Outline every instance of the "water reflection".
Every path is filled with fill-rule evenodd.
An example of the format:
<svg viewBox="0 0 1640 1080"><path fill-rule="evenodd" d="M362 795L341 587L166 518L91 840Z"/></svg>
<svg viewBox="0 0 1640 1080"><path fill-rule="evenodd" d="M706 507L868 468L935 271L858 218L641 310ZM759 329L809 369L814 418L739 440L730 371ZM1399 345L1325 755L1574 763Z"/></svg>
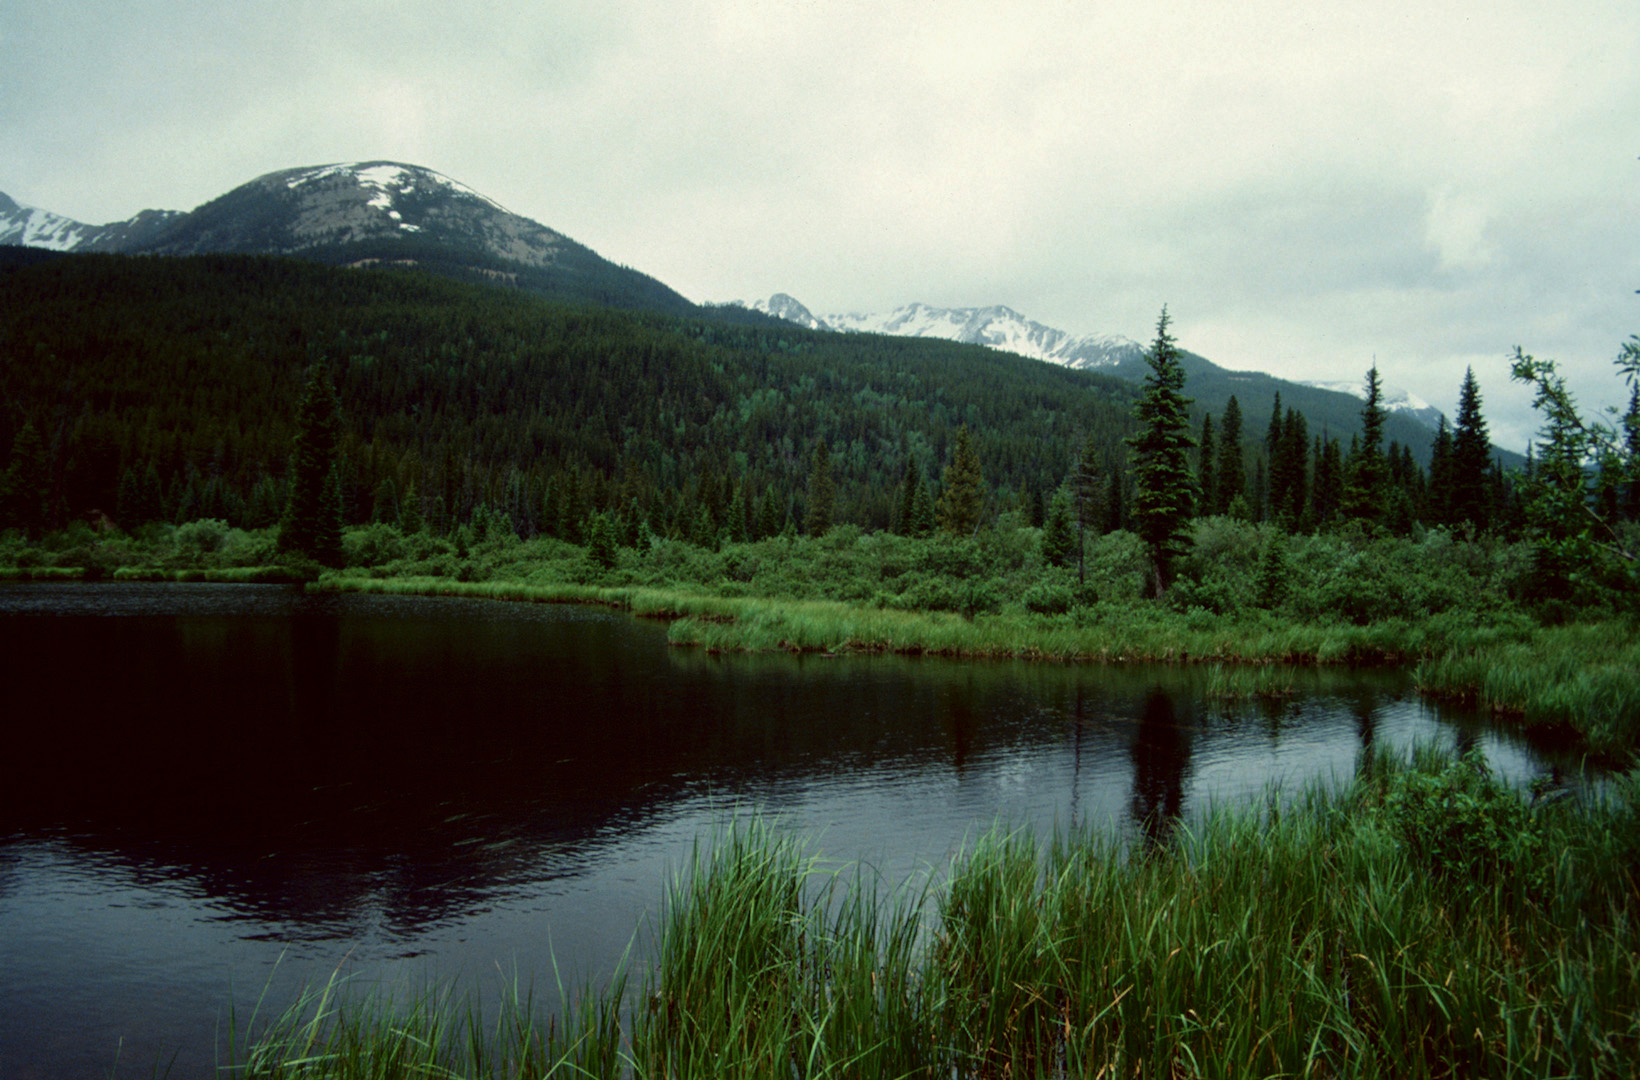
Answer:
<svg viewBox="0 0 1640 1080"><path fill-rule="evenodd" d="M950 662L908 657L718 656L666 646L664 626L596 609L399 598L311 597L280 587L0 587L0 709L6 717L6 782L0 785L0 928L0 1058L9 1076L36 1029L98 1005L131 969L144 972L122 999L135 1017L157 999L208 1023L221 999L224 955L266 966L285 949L325 966L345 955L379 962L422 954L470 972L552 951L569 969L609 967L693 838L738 804L766 807L819 834L830 855L873 859L891 882L940 860L991 822L1126 828L1151 845L1207 801L1250 797L1268 784L1350 775L1361 749L1427 738L1474 741L1519 776L1543 770L1543 760L1468 719L1455 729L1410 696L1401 672L1297 671L1294 699L1207 706L1201 669ZM84 1069L39 1066L49 1075L106 1073L106 1050L90 1048Z"/></svg>
<svg viewBox="0 0 1640 1080"><path fill-rule="evenodd" d="M1146 698L1131 751L1133 762L1132 818L1148 845L1153 847L1166 841L1183 809L1184 778L1189 765L1190 739L1187 730L1179 723L1173 698L1157 686Z"/></svg>

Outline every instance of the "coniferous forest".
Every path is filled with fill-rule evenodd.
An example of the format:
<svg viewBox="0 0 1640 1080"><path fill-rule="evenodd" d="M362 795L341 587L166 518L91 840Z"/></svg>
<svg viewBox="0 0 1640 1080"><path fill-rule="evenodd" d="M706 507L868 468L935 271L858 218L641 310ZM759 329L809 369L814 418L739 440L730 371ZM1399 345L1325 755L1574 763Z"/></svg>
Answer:
<svg viewBox="0 0 1640 1080"><path fill-rule="evenodd" d="M1505 470L1490 444L1478 380L1466 374L1455 419L1418 448L1391 438L1376 368L1366 372L1358 428L1345 435L1272 398L1200 407L1163 313L1144 385L939 340L814 333L735 309L721 319L574 305L405 270L350 270L270 257L48 257L11 248L0 274L0 569L18 577L210 574L229 580L313 580L321 586L465 590L614 603L674 616L673 638L719 648L888 649L969 655L1418 663L1422 688L1574 731L1604 752L1631 753L1640 725L1640 685L1626 627L1637 611L1636 537L1640 535L1640 405L1611 426L1582 418L1551 362L1516 353L1512 374L1536 389L1545 435L1523 470ZM1639 360L1632 340L1618 361L1632 381Z"/></svg>

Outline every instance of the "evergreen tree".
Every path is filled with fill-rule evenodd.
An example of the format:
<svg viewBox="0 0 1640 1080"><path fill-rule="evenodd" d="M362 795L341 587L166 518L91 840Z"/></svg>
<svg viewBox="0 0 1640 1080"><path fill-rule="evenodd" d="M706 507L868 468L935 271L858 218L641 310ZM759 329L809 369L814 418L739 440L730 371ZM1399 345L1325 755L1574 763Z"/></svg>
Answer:
<svg viewBox="0 0 1640 1080"><path fill-rule="evenodd" d="M766 539L779 535L785 528L786 513L781 504L777 499L773 485L765 487L757 517L757 539Z"/></svg>
<svg viewBox="0 0 1640 1080"><path fill-rule="evenodd" d="M1267 609L1279 608L1288 595L1290 570L1286 544L1285 533L1278 528L1272 534L1260 561L1255 582L1256 606Z"/></svg>
<svg viewBox="0 0 1640 1080"><path fill-rule="evenodd" d="M744 483L736 486L728 511L727 531L730 542L743 543L750 539L749 526L749 515Z"/></svg>
<svg viewBox="0 0 1640 1080"><path fill-rule="evenodd" d="M309 558L326 566L340 566L342 561L341 538L342 518L340 484L337 468L337 448L340 429L340 411L336 393L327 368L322 362L310 368L307 384L297 408L290 472L290 494L275 549Z"/></svg>
<svg viewBox="0 0 1640 1080"><path fill-rule="evenodd" d="M1453 440L1444 413L1438 421L1437 432L1432 444L1428 478L1428 496L1426 500L1427 520L1432 524L1446 526L1453 525L1452 504L1453 472Z"/></svg>
<svg viewBox="0 0 1640 1080"><path fill-rule="evenodd" d="M394 485L390 477L381 480L376 487L372 497L371 522L376 523L395 521L399 515Z"/></svg>
<svg viewBox="0 0 1640 1080"><path fill-rule="evenodd" d="M1132 514L1139 534L1150 549L1155 595L1161 597L1170 581L1174 562L1190 548L1188 524L1193 512L1193 481L1189 459L1194 444L1187 410L1191 400L1182 395L1185 374L1179 360L1175 339L1168 333L1169 317L1165 305L1158 320L1156 338L1146 358L1149 368L1134 414L1141 430L1128 439L1133 463L1134 487Z"/></svg>
<svg viewBox="0 0 1640 1080"><path fill-rule="evenodd" d="M902 483L897 525L899 533L903 535L913 535L912 530L913 511L917 493L922 483L920 469L914 455L908 454Z"/></svg>
<svg viewBox="0 0 1640 1080"><path fill-rule="evenodd" d="M939 526L945 531L958 536L967 536L976 532L981 522L987 492L979 459L972 445L972 438L966 425L958 429L952 462L945 470L943 488L938 507Z"/></svg>
<svg viewBox="0 0 1640 1080"><path fill-rule="evenodd" d="M1241 438L1242 422L1240 407L1236 397L1231 395L1226 404L1221 423L1218 466L1216 472L1215 511L1219 513L1231 513L1232 503L1238 498L1246 499L1246 481Z"/></svg>
<svg viewBox="0 0 1640 1080"><path fill-rule="evenodd" d="M1342 453L1338 440L1318 436L1315 454L1316 465L1311 495L1311 521L1315 527L1324 527L1335 521L1339 515L1344 489L1344 479Z"/></svg>
<svg viewBox="0 0 1640 1080"><path fill-rule="evenodd" d="M1204 415L1199 443L1198 463L1199 497L1197 501L1198 511L1205 515L1214 513L1217 505L1215 447L1213 429L1213 418L1211 413Z"/></svg>
<svg viewBox="0 0 1640 1080"><path fill-rule="evenodd" d="M613 527L607 515L601 512L592 515L589 525L586 553L588 561L601 570L614 569L617 560L616 541Z"/></svg>
<svg viewBox="0 0 1640 1080"><path fill-rule="evenodd" d="M1283 522L1286 528L1298 528L1308 502L1307 482L1309 442L1306 422L1302 414L1289 407L1274 433L1274 448L1270 456L1269 503L1269 519Z"/></svg>
<svg viewBox="0 0 1640 1080"><path fill-rule="evenodd" d="M1106 519L1102 530L1107 533L1124 529L1128 526L1122 474L1118 469L1110 469L1106 500Z"/></svg>
<svg viewBox="0 0 1640 1080"><path fill-rule="evenodd" d="M1368 373L1366 381L1366 399L1362 409L1362 430L1359 443L1353 450L1348 465L1344 509L1345 517L1371 522L1380 521L1388 492L1388 468L1383 452L1383 435L1385 416L1381 403L1381 385L1375 363Z"/></svg>
<svg viewBox="0 0 1640 1080"><path fill-rule="evenodd" d="M835 482L832 476L829 451L823 437L818 440L812 457L808 491L808 501L804 522L805 532L811 536L823 536L832 526L835 501Z"/></svg>
<svg viewBox="0 0 1640 1080"><path fill-rule="evenodd" d="M1075 518L1077 529L1078 567L1079 581L1085 584L1086 531L1090 526L1099 532L1104 526L1106 511L1105 503L1106 493L1098 450L1092 434L1087 437L1074 477L1074 489L1076 501Z"/></svg>
<svg viewBox="0 0 1640 1080"><path fill-rule="evenodd" d="M1067 566L1077 555L1079 546L1077 537L1072 525L1070 502L1062 488L1054 493L1041 534L1041 551L1044 562L1054 566Z"/></svg>
<svg viewBox="0 0 1640 1080"><path fill-rule="evenodd" d="M398 502L398 527L401 533L408 536L420 533L423 527L423 519L420 494L413 479L407 486L403 497Z"/></svg>
<svg viewBox="0 0 1640 1080"><path fill-rule="evenodd" d="M29 540L38 537L47 522L50 499L50 472L44 444L32 422L26 422L14 438L11 450L11 460L1 485L7 496L2 525L20 528Z"/></svg>
<svg viewBox="0 0 1640 1080"><path fill-rule="evenodd" d="M910 530L909 535L920 538L930 536L936 528L936 515L933 501L926 484L919 484L913 504Z"/></svg>
<svg viewBox="0 0 1640 1080"><path fill-rule="evenodd" d="M1462 384L1453 435L1448 497L1452 524L1470 522L1478 531L1489 528L1488 501L1488 478L1491 466L1491 450L1486 423L1481 413L1481 398L1472 368L1468 368Z"/></svg>

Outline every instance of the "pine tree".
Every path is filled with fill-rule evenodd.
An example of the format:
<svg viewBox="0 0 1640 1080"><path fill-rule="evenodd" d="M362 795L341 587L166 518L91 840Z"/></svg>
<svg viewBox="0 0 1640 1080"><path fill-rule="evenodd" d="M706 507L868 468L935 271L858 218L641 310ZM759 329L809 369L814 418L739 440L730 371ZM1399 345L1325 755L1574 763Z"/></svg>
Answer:
<svg viewBox="0 0 1640 1080"><path fill-rule="evenodd" d="M825 534L832 526L835 501L835 482L831 473L830 456L824 437L818 440L812 456L807 505L803 527L808 535L817 537Z"/></svg>
<svg viewBox="0 0 1640 1080"><path fill-rule="evenodd" d="M1454 525L1469 521L1478 530L1486 530L1489 526L1487 488L1491 462L1491 450L1486 423L1481 414L1481 398L1473 372L1469 367L1462 383L1452 441L1451 470L1449 485L1450 520Z"/></svg>
<svg viewBox="0 0 1640 1080"><path fill-rule="evenodd" d="M1435 525L1448 526L1453 523L1451 510L1452 492L1453 443L1450 429L1443 413L1439 420L1436 434L1432 443L1428 479L1428 497L1426 501L1426 515L1429 522Z"/></svg>
<svg viewBox="0 0 1640 1080"><path fill-rule="evenodd" d="M1216 496L1215 511L1224 514L1231 513L1232 504L1237 498L1246 499L1246 481L1241 438L1242 422L1240 407L1236 397L1232 394L1226 403L1221 425L1218 466L1216 472Z"/></svg>
<svg viewBox="0 0 1640 1080"><path fill-rule="evenodd" d="M616 540L613 527L607 515L601 512L593 515L589 523L586 553L588 561L601 570L613 569L617 561Z"/></svg>
<svg viewBox="0 0 1640 1080"><path fill-rule="evenodd" d="M1375 363L1368 373L1366 383L1366 399L1362 409L1362 430L1359 443L1352 451L1348 464L1344 509L1347 518L1373 522L1379 521L1383 513L1388 492L1388 468L1383 452L1383 435L1385 416L1381 403L1381 385Z"/></svg>
<svg viewBox="0 0 1640 1080"><path fill-rule="evenodd" d="M1156 338L1146 358L1150 368L1134 413L1141 431L1128 439L1133 464L1134 484L1132 513L1139 534L1150 548L1155 594L1160 598L1170 581L1174 562L1190 548L1188 524L1193 512L1193 479L1188 458L1194 445L1187 410L1191 400L1182 395L1185 374L1179 360L1175 341L1168 332L1169 318L1165 305L1158 320Z"/></svg>
<svg viewBox="0 0 1640 1080"><path fill-rule="evenodd" d="M911 527L909 535L920 538L929 536L934 532L937 523L933 501L926 484L920 484L917 489L912 509Z"/></svg>
<svg viewBox="0 0 1640 1080"><path fill-rule="evenodd" d="M1079 544L1073 527L1070 501L1062 489L1055 492L1047 513L1041 536L1041 551L1044 562L1054 566L1067 566L1077 554Z"/></svg>
<svg viewBox="0 0 1640 1080"><path fill-rule="evenodd" d="M14 438L10 463L0 486L7 494L7 505L0 508L4 515L0 525L20 527L28 539L36 538L45 526L50 500L50 470L44 444L32 422L26 422Z"/></svg>
<svg viewBox="0 0 1640 1080"><path fill-rule="evenodd" d="M1076 501L1075 518L1077 527L1078 567L1079 581L1085 583L1086 530L1091 526L1097 531L1102 531L1106 513L1105 500L1106 493L1098 449L1092 434L1087 437L1074 477L1074 489Z"/></svg>
<svg viewBox="0 0 1640 1080"><path fill-rule="evenodd" d="M987 492L979 460L972 446L972 438L965 424L957 432L952 462L945 470L943 488L938 507L939 526L946 532L959 536L969 536L977 530L981 521Z"/></svg>
<svg viewBox="0 0 1640 1080"><path fill-rule="evenodd" d="M908 454L905 471L903 476L898 513L898 532L903 535L913 535L912 530L913 511L917 493L922 483L920 469L914 455Z"/></svg>
<svg viewBox="0 0 1640 1080"><path fill-rule="evenodd" d="M1198 462L1198 473L1200 494L1197 503L1198 511L1205 515L1214 513L1217 505L1217 495L1215 487L1216 473L1215 448L1213 430L1213 418L1211 413L1204 415L1199 443Z"/></svg>
<svg viewBox="0 0 1640 1080"><path fill-rule="evenodd" d="M730 543L744 543L750 539L749 524L749 515L744 483L736 486L727 514L727 530Z"/></svg>
<svg viewBox="0 0 1640 1080"><path fill-rule="evenodd" d="M786 512L777 498L772 484L764 489L758 512L756 530L758 539L766 539L779 535L784 529L786 518Z"/></svg>
<svg viewBox="0 0 1640 1080"><path fill-rule="evenodd" d="M1324 527L1336 520L1340 512L1344 486L1342 452L1338 440L1318 436L1315 454L1316 465L1311 495L1311 523L1317 527Z"/></svg>
<svg viewBox="0 0 1640 1080"><path fill-rule="evenodd" d="M321 362L310 367L307 384L297 408L290 473L290 494L275 549L308 558L328 567L342 565L341 536L342 519L340 482L337 467L337 450L340 427L340 408L328 369Z"/></svg>
<svg viewBox="0 0 1640 1080"><path fill-rule="evenodd" d="M408 536L420 533L423 527L423 519L420 493L413 479L407 486L403 497L399 500L398 511L398 526L401 533Z"/></svg>

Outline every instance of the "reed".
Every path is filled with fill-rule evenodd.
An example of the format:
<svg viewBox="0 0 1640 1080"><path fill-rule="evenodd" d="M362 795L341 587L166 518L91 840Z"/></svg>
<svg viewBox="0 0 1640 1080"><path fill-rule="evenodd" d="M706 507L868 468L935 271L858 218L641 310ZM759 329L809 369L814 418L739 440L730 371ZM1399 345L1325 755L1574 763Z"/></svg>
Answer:
<svg viewBox="0 0 1640 1080"><path fill-rule="evenodd" d="M327 987L276 1022L235 1067L248 1076L996 1077L1005 1076L1625 1076L1640 1051L1640 964L1632 948L1640 905L1640 775L1614 780L1609 798L1532 804L1474 767L1425 754L1410 762L1370 755L1344 791L1310 791L1234 812L1214 811L1154 846L1102 834L994 830L954 859L942 884L889 890L870 873L824 864L801 843L759 821L736 823L700 845L668 891L665 913L632 995L623 974L541 1022L525 993L513 993L489 1023L444 992L410 1000L404 1008L340 1003Z"/></svg>
<svg viewBox="0 0 1640 1080"><path fill-rule="evenodd" d="M1526 642L1502 641L1461 648L1418 664L1415 675L1419 690L1426 695L1465 702L1500 715L1516 717L1529 726L1556 726L1576 731L1597 753L1629 754L1640 741L1640 638L1631 627L1616 623L1542 628Z"/></svg>

